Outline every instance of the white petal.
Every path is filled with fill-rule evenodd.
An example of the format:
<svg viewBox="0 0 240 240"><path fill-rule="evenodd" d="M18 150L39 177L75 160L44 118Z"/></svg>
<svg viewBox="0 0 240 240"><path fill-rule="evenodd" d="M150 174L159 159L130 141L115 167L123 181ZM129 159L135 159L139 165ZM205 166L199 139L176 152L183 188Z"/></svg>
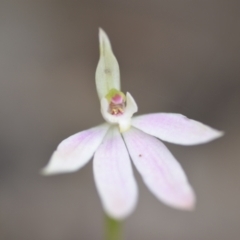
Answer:
<svg viewBox="0 0 240 240"><path fill-rule="evenodd" d="M131 125L131 119L134 113L137 112L138 108L136 103L134 99L131 95L131 94L127 92L126 97L126 107L124 112L123 115L118 116L114 115L113 115L108 112L109 106L108 100L106 98L102 98L101 101L101 112L104 119L108 122L114 124L119 124L120 131L123 132L129 129Z"/></svg>
<svg viewBox="0 0 240 240"><path fill-rule="evenodd" d="M193 208L194 206L195 199L193 191L187 180L187 179L180 165L169 151L164 144L157 139L133 127L127 131L123 133L124 139L131 157L137 169L141 175L145 183L149 189L158 199L162 201L166 204L173 207L181 209L189 210Z"/></svg>
<svg viewBox="0 0 240 240"><path fill-rule="evenodd" d="M206 143L222 136L223 132L214 129L197 121L188 118L180 114L168 113L156 113L154 114L149 114L141 116L136 117L132 119L132 125L141 130L149 134L159 138L165 141L177 144L186 145L192 145Z"/></svg>
<svg viewBox="0 0 240 240"><path fill-rule="evenodd" d="M127 91L126 98L126 103L127 105L125 111L125 115L130 116L128 117L132 117L134 113L136 113L138 111L138 107L134 99L130 93L128 92Z"/></svg>
<svg viewBox="0 0 240 240"><path fill-rule="evenodd" d="M94 153L102 141L106 133L109 128L109 124L105 124L80 132L62 141L59 145L57 149L53 154L48 165L41 172L46 175L62 173L71 172L76 171L86 164L92 157Z"/></svg>
<svg viewBox="0 0 240 240"><path fill-rule="evenodd" d="M94 159L93 165L95 181L96 185L98 191L105 211L110 217L117 219L122 219L128 216L134 209L136 205L137 199L137 186L134 178L129 156L125 145L117 127L113 126L108 132L102 143L97 150L95 154Z"/></svg>
<svg viewBox="0 0 240 240"><path fill-rule="evenodd" d="M100 57L97 68L95 76L98 95L100 100L108 94L108 93L111 89L115 89L120 90L120 75L119 66L116 58L113 53L111 46L110 41L106 33L101 29L99 29L99 33L100 53Z"/></svg>

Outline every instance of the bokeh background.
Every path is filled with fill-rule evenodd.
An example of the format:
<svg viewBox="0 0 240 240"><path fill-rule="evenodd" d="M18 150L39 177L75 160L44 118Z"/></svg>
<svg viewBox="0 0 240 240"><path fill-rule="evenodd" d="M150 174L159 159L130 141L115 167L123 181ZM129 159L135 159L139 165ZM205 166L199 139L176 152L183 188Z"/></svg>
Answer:
<svg viewBox="0 0 240 240"><path fill-rule="evenodd" d="M240 113L239 109L240 101L240 2L232 0L225 1L183 0L164 1L156 0L112 0L102 1L96 0L80 1L8 1L0 0L0 180L0 240L66 240L103 239L103 211L94 185L91 162L77 173L48 177L39 176L39 171L46 163L59 142L70 135L103 122L99 109L99 103L95 88L94 77L99 55L98 44L98 27L102 27L109 35L121 68L122 88L133 95L139 106L139 114L155 112L178 112L226 132L225 137L205 145L186 147L166 144L184 168L197 194L197 209L190 213L172 209L159 202L144 186L137 172L135 172L139 185L140 196L136 211L125 221L124 232L125 239L150 240L240 240L240 234Z"/></svg>

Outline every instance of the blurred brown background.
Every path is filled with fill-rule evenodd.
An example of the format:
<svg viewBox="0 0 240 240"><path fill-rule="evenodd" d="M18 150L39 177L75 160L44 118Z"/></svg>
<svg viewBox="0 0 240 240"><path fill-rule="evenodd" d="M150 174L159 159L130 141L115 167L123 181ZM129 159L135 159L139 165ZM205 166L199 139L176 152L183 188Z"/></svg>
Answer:
<svg viewBox="0 0 240 240"><path fill-rule="evenodd" d="M0 190L0 239L7 240L68 240L103 239L103 211L94 185L91 163L76 173L50 177L41 177L38 172L48 161L50 156L60 141L72 134L103 122L99 109L99 103L95 88L94 75L99 56L98 43L98 27L101 26L109 35L121 68L122 88L133 95L139 106L139 114L154 112L178 112L226 132L225 137L205 145L186 147L167 144L184 168L197 194L197 207L194 213L183 212L169 208L156 200L143 184L136 172L140 193L139 201L136 211L125 221L125 240L240 240L240 152L239 148L240 132L240 113L239 109L240 97L240 16L240 1L185 0L163 1L158 0L58 1L1 1L0 3Z"/></svg>

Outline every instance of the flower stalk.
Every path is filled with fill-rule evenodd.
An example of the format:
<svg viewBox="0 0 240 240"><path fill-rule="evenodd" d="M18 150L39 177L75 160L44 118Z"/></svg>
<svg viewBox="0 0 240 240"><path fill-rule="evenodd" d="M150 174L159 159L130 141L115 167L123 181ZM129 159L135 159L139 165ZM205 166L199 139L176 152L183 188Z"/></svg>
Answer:
<svg viewBox="0 0 240 240"><path fill-rule="evenodd" d="M122 222L119 221L112 218L107 215L105 217L105 228L106 240L121 240L122 238Z"/></svg>

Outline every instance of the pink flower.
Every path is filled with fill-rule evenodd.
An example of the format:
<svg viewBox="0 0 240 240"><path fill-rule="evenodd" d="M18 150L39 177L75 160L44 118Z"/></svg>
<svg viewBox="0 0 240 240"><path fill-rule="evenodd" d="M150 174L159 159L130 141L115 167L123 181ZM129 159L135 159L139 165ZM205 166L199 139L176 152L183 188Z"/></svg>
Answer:
<svg viewBox="0 0 240 240"><path fill-rule="evenodd" d="M189 119L181 114L171 113L156 113L133 117L133 115L138 109L137 105L130 93L125 94L120 91L120 80L119 67L116 59L112 51L110 42L105 32L101 28L99 33L100 47L100 58L96 73L96 84L101 106L101 112L106 123L78 133L62 141L57 148L48 164L41 172L46 175L71 172L77 171L93 158L93 166L95 183L105 211L110 217L117 219L122 219L128 216L134 209L136 205L138 196L137 185L133 173L130 161L130 157L142 177L144 182L151 192L162 202L172 207L180 209L189 210L194 208L195 200L195 196L193 191L182 168L175 158L166 147L159 139L172 143L183 145L192 145L206 143L222 136L223 133L194 120Z"/></svg>

